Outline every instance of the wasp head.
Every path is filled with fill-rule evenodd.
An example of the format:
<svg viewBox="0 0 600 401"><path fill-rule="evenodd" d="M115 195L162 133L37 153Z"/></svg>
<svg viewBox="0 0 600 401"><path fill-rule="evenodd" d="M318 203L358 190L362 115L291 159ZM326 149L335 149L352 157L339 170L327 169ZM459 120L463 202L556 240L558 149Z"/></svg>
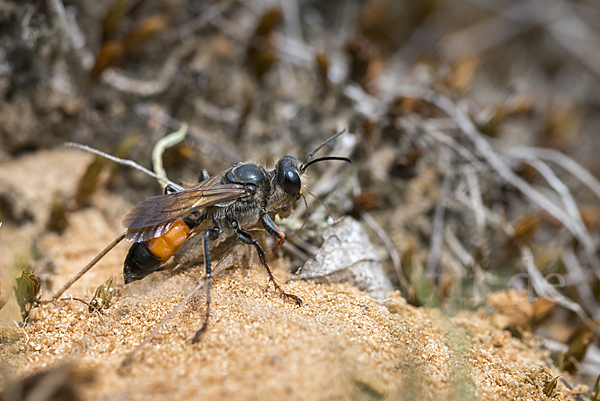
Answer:
<svg viewBox="0 0 600 401"><path fill-rule="evenodd" d="M272 173L272 185L271 204L273 209L280 217L284 218L289 216L293 210L293 205L301 196L303 185L302 175L304 171L300 169L299 161L291 156L283 156L277 163Z"/></svg>
<svg viewBox="0 0 600 401"><path fill-rule="evenodd" d="M271 201L273 210L283 218L288 217L293 210L294 203L301 197L306 180L303 176L308 166L317 162L328 160L334 160L352 162L348 158L335 156L323 157L311 160L316 153L324 146L344 133L345 129L328 139L311 152L303 163L299 163L297 159L291 156L285 156L280 159L271 173L272 177L272 182Z"/></svg>
<svg viewBox="0 0 600 401"><path fill-rule="evenodd" d="M278 162L275 169L276 175L276 184L289 196L296 200L300 197L302 186L301 174L304 172L298 168L298 162L293 156L283 156Z"/></svg>

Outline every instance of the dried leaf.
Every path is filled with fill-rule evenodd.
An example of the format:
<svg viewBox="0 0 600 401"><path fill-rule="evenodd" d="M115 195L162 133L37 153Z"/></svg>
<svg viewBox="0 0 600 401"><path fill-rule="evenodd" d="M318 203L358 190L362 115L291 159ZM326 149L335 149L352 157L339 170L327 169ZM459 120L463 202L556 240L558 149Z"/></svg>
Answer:
<svg viewBox="0 0 600 401"><path fill-rule="evenodd" d="M378 193L374 191L364 191L359 194L353 197L352 201L353 203L353 208L348 214L354 217L358 217L361 212L370 210L374 209L378 207L380 203L380 199Z"/></svg>
<svg viewBox="0 0 600 401"><path fill-rule="evenodd" d="M574 361L580 362L584 357L589 345L593 342L595 335L593 328L598 326L599 320L595 319L587 324L584 324L572 334L567 342L569 346L568 350L565 356L565 363L564 370L565 370L571 373L577 369L577 365Z"/></svg>
<svg viewBox="0 0 600 401"><path fill-rule="evenodd" d="M447 78L447 84L454 90L458 92L464 92L467 90L471 83L477 67L479 63L479 57L475 55L471 55L461 60L454 65L450 74Z"/></svg>
<svg viewBox="0 0 600 401"><path fill-rule="evenodd" d="M5 291L3 287L3 281L1 277L0 280L0 310L5 306L8 301L8 295Z"/></svg>
<svg viewBox="0 0 600 401"><path fill-rule="evenodd" d="M406 247L402 253L401 265L404 271L404 274L410 279L414 272L415 268L414 258L418 240L414 237L410 237L407 242Z"/></svg>
<svg viewBox="0 0 600 401"><path fill-rule="evenodd" d="M420 115L423 117L427 117L432 118L437 116L438 110L429 103L425 102L424 100L410 97L400 96L396 96L391 102L388 107L388 116L392 121L399 117L400 117L409 113L415 113Z"/></svg>
<svg viewBox="0 0 600 401"><path fill-rule="evenodd" d="M583 113L582 109L568 105L566 106L554 106L548 111L546 125L545 129L542 136L540 145L544 147L548 147L563 151L568 149L578 138L583 118Z"/></svg>
<svg viewBox="0 0 600 401"><path fill-rule="evenodd" d="M407 22L407 17L409 18L406 7L400 2L374 1L365 1L358 17L358 32L370 41L378 45L385 52L386 56L394 53L402 44L410 32L411 24Z"/></svg>
<svg viewBox="0 0 600 401"><path fill-rule="evenodd" d="M28 267L25 267L20 277L16 278L16 286L14 290L17 301L21 309L23 320L26 320L40 290L40 281Z"/></svg>
<svg viewBox="0 0 600 401"><path fill-rule="evenodd" d="M477 122L477 127L482 133L486 135L494 138L498 137L499 131L500 126L505 122L508 116L508 113L504 105L499 105L501 106L494 107L490 114L489 114L485 120L481 120Z"/></svg>
<svg viewBox="0 0 600 401"><path fill-rule="evenodd" d="M93 83L98 79L104 70L110 67L120 66L125 56L126 51L124 43L120 41L111 41L104 44L100 50L90 73L90 79Z"/></svg>
<svg viewBox="0 0 600 401"><path fill-rule="evenodd" d="M184 143L180 143L175 145L164 150L162 158L164 167L183 166L191 160L196 156L194 149L190 146Z"/></svg>
<svg viewBox="0 0 600 401"><path fill-rule="evenodd" d="M600 391L600 375L598 375L593 388L592 394L590 398L590 401L599 401Z"/></svg>
<svg viewBox="0 0 600 401"><path fill-rule="evenodd" d="M50 215L48 222L48 228L50 231L58 233L60 235L64 232L68 225L67 215L67 211L65 199L61 197L56 197L53 202L51 206Z"/></svg>
<svg viewBox="0 0 600 401"><path fill-rule="evenodd" d="M600 208L593 206L583 206L579 209L583 222L588 230L591 231L599 227L600 221Z"/></svg>
<svg viewBox="0 0 600 401"><path fill-rule="evenodd" d="M170 23L170 17L166 14L159 14L148 17L139 24L128 34L124 37L123 42L127 51L137 50L142 44L155 36L162 31L169 27Z"/></svg>
<svg viewBox="0 0 600 401"><path fill-rule="evenodd" d="M94 193L100 182L100 175L105 167L108 163L108 160L100 156L96 156L94 160L89 164L84 174L79 180L74 198L74 208L76 210L84 206L92 193Z"/></svg>
<svg viewBox="0 0 600 401"><path fill-rule="evenodd" d="M246 94L244 97L244 106L242 111L238 119L235 134L235 138L239 140L243 138L248 122L251 113L254 107L254 96L250 94Z"/></svg>
<svg viewBox="0 0 600 401"><path fill-rule="evenodd" d="M547 397L551 397L551 396L557 385L557 380L563 375L558 375L552 379L545 385L544 389L544 393Z"/></svg>
<svg viewBox="0 0 600 401"><path fill-rule="evenodd" d="M16 343L21 337L23 332L20 328L16 327L7 326L5 327L0 327L0 345L8 345Z"/></svg>
<svg viewBox="0 0 600 401"><path fill-rule="evenodd" d="M417 147L412 147L401 154L398 155L390 167L389 174L394 177L400 178L406 180L416 177L418 173L417 164L423 152Z"/></svg>
<svg viewBox="0 0 600 401"><path fill-rule="evenodd" d="M330 59L327 53L323 52L317 52L315 55L315 60L317 68L317 74L319 79L321 90L321 94L325 94L329 91L330 87L328 76L330 67Z"/></svg>
<svg viewBox="0 0 600 401"><path fill-rule="evenodd" d="M261 81L265 74L275 62L277 59L277 52L273 45L272 33L275 28L283 19L283 14L281 9L277 7L270 10L263 14L258 23L253 34L249 40L246 52L246 57L248 66L259 81Z"/></svg>
<svg viewBox="0 0 600 401"><path fill-rule="evenodd" d="M118 147L114 153L114 156L121 159L126 158L131 149L138 143L139 137L136 133L129 135L120 143ZM111 163L110 169L109 176L107 180L107 185L109 185L114 181L121 166L119 163Z"/></svg>
<svg viewBox="0 0 600 401"><path fill-rule="evenodd" d="M253 35L252 40L259 36L264 37L270 35L276 26L280 24L283 20L283 13L280 7L276 7L269 10L262 15L254 31Z"/></svg>
<svg viewBox="0 0 600 401"><path fill-rule="evenodd" d="M534 324L540 323L542 321L547 317L557 308L557 304L546 297L539 297L533 304L533 320Z"/></svg>
<svg viewBox="0 0 600 401"><path fill-rule="evenodd" d="M514 227L515 232L512 241L516 246L520 246L528 244L534 237L537 231L540 221L540 216L538 213L533 215L527 215L517 222Z"/></svg>
<svg viewBox="0 0 600 401"><path fill-rule="evenodd" d="M346 50L350 57L350 78L361 85L361 87L368 93L373 95L376 91L376 81L379 76L381 68L381 57L378 47L374 45L364 38L360 37L354 37L347 42Z"/></svg>
<svg viewBox="0 0 600 401"><path fill-rule="evenodd" d="M117 295L116 284L116 276L111 276L108 280L96 289L93 297L90 302L90 306L89 310L91 313L94 309L98 311L108 308L112 299Z"/></svg>
<svg viewBox="0 0 600 401"><path fill-rule="evenodd" d="M97 56L93 67L89 74L90 83L96 82L101 75L107 68L119 66L130 52L136 50L145 42L159 33L170 25L170 17L169 12L165 12L151 16L145 19L123 37L119 39L108 40L109 37L119 30L121 23L124 19L136 7L130 8L127 1L123 1L117 0L110 9L103 23L102 46Z"/></svg>
<svg viewBox="0 0 600 401"><path fill-rule="evenodd" d="M121 22L125 17L129 10L129 0L115 0L111 6L110 6L102 24L102 44L106 43L109 39L117 30Z"/></svg>

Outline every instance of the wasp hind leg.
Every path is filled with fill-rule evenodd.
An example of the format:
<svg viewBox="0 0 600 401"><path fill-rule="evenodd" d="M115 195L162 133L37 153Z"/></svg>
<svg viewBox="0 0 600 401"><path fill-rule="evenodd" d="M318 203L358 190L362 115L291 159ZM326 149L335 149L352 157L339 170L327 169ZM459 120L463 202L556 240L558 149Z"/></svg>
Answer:
<svg viewBox="0 0 600 401"><path fill-rule="evenodd" d="M206 309L204 322L201 328L196 333L191 343L195 343L199 342L201 335L206 331L209 322L211 298L210 293L210 280L212 276L212 272L211 259L209 245L209 240L215 240L218 236L219 231L216 229L212 229L202 232L202 239L204 251L205 275L206 303Z"/></svg>
<svg viewBox="0 0 600 401"><path fill-rule="evenodd" d="M285 299L289 299L295 301L298 306L302 306L302 300L298 296L285 292L277 282L271 271L270 267L268 265L265 253L258 241L240 227L238 223L234 221L232 224L233 229L235 230L239 239L245 244L249 245L253 245L257 251L261 263L267 272L269 277L269 283L272 282L275 288Z"/></svg>

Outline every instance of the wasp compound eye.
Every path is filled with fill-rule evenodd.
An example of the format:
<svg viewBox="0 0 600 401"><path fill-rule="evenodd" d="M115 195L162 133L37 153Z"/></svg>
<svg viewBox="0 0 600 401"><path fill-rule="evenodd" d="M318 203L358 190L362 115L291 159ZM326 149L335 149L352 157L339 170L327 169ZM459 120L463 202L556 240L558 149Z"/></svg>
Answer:
<svg viewBox="0 0 600 401"><path fill-rule="evenodd" d="M290 156L286 156L281 158L276 168L277 174L277 179L278 183L288 195L295 196L299 194L301 187L301 182L300 175L298 171L296 159Z"/></svg>
<svg viewBox="0 0 600 401"><path fill-rule="evenodd" d="M299 194L301 187L301 182L299 174L296 170L289 170L284 173L284 182L283 186L286 193L293 195Z"/></svg>

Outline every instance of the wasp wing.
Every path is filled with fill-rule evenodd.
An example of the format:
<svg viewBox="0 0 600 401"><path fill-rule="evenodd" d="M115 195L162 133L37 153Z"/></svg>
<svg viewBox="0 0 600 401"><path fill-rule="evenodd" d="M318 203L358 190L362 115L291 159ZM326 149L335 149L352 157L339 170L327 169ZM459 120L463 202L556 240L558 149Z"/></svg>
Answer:
<svg viewBox="0 0 600 401"><path fill-rule="evenodd" d="M127 240L136 242L143 241L158 237L167 231L175 221L186 216L196 210L245 197L251 194L251 190L239 184L214 184L217 177L212 177L195 186L177 193L150 197L139 203L126 215L121 224L127 229Z"/></svg>

